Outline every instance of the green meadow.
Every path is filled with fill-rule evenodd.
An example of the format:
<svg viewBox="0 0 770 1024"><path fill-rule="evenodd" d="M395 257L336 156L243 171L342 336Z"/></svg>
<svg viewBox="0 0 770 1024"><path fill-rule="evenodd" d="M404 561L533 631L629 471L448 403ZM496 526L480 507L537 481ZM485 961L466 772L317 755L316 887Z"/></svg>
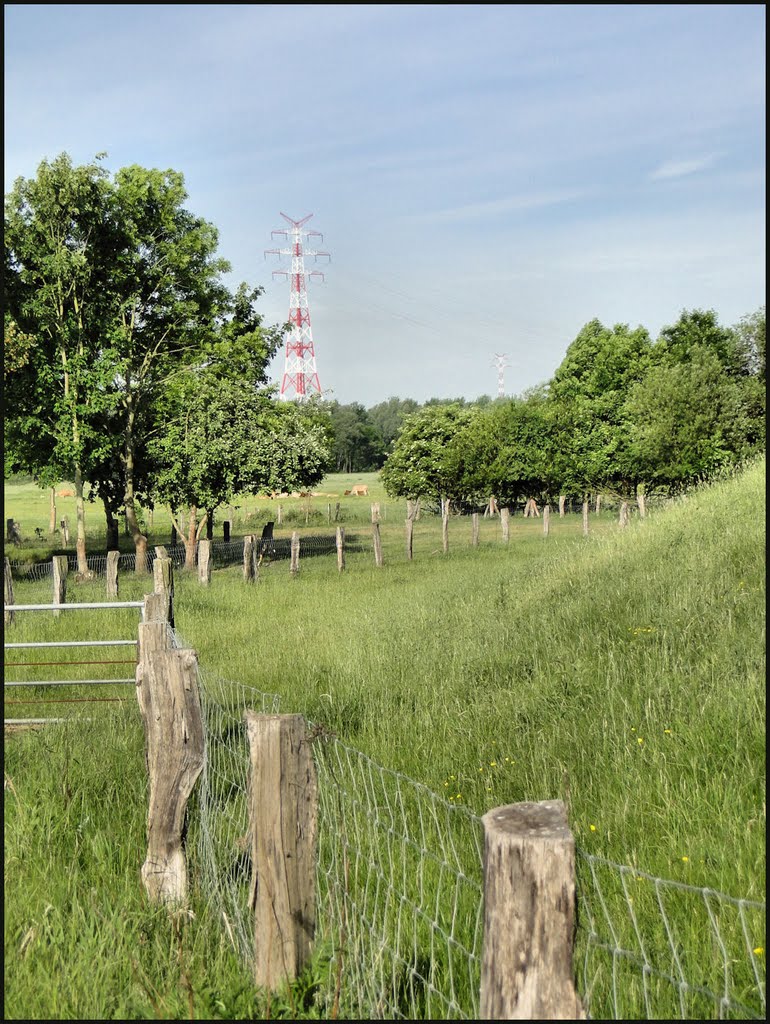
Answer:
<svg viewBox="0 0 770 1024"><path fill-rule="evenodd" d="M579 508L561 519L552 510L548 537L541 518L512 517L508 544L502 540L499 520L481 519L479 545L473 547L469 517L451 517L447 552L443 551L440 517L425 509L414 527L414 559L407 561L404 540L405 503L387 499L374 475L327 478L313 498L249 499L227 511L234 539L275 521L275 537L333 536L336 525L345 527L346 565L339 573L335 554L300 553L300 572L293 578L287 560L263 560L257 583L245 584L240 565L215 568L209 587L179 569L175 574L176 629L197 652L203 670L280 697L282 712L301 712L350 746L479 815L498 804L563 799L579 850L660 878L763 903L765 896L765 463L652 509L622 531L609 501L584 536ZM131 687L99 688L69 687L60 692L72 700L98 695L104 703L60 706L90 720L5 736L5 898L6 1018L232 1018L314 1015L300 990L269 1004L254 991L222 929L195 886L189 916L172 918L146 905L139 881L147 802L141 723ZM133 610L77 614L19 613L5 637L17 641L134 636L138 614ZM12 481L5 486L6 517L21 522L22 548L6 545L6 557L34 561L66 549L47 537L48 495L32 484ZM739 954L747 960L742 1001L764 968L764 932L752 923ZM14 583L18 603L50 600L50 581ZM151 577L121 574L120 599L137 599L152 589ZM104 533L97 505L87 507L89 551L103 553ZM370 502L379 502L384 565L374 565ZM157 509L148 528L151 544L169 544L170 519ZM69 584L73 601L104 599L104 583ZM57 498L57 519L68 514L74 535L74 498ZM368 498L343 495L356 482L370 485ZM6 718L42 713L6 704ZM215 540L221 539L223 509L215 522ZM46 698L41 686L27 693L30 699Z"/></svg>

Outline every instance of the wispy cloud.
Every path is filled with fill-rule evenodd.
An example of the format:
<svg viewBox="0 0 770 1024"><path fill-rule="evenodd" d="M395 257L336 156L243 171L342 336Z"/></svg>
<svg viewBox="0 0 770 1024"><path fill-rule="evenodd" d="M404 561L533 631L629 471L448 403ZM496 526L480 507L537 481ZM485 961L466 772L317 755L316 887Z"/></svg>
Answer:
<svg viewBox="0 0 770 1024"><path fill-rule="evenodd" d="M650 174L650 180L662 180L682 177L697 173L713 165L719 156L719 152L687 160L673 160L664 162Z"/></svg>
<svg viewBox="0 0 770 1024"><path fill-rule="evenodd" d="M573 189L524 194L458 206L417 215L407 219L424 223L453 223L488 216L498 216L506 214L522 212L586 198L589 191Z"/></svg>

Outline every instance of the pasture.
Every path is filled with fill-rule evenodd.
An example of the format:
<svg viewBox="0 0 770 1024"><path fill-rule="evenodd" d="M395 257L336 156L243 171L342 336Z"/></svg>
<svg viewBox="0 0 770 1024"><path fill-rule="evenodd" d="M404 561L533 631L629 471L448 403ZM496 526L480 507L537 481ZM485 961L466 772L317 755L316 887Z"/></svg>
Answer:
<svg viewBox="0 0 770 1024"><path fill-rule="evenodd" d="M256 584L246 585L238 564L215 569L209 587L180 571L176 577L176 626L211 674L280 697L282 711L299 711L386 768L402 773L476 814L509 802L562 799L579 849L653 876L764 902L765 852L764 461L739 476L693 492L619 531L616 511L606 506L584 538L580 514L553 516L548 538L539 519L512 518L509 543L501 542L499 521L482 519L479 547L471 547L468 518L452 518L448 554L442 551L440 518L426 513L415 525L413 562L404 555L404 503L387 501L374 476L328 478L313 499L285 499L277 533L322 534L342 524L351 543L342 574L333 555L302 558L296 579L285 561L265 561ZM171 921L145 904L139 884L146 797L140 718L131 701L99 707L90 721L13 737L6 745L6 1016L11 1017L180 1017L313 1016L312 980L269 1008L252 990L234 951L197 889L187 918ZM6 517L20 521L24 538L48 524L48 496L32 485L5 484ZM234 538L276 519L276 499L250 499L233 510ZM19 615L13 639L43 639L76 626ZM375 567L371 546L370 503L380 501L384 566ZM126 600L151 590L148 580L126 574L119 583ZM149 542L168 544L170 525L156 509ZM16 601L40 600L44 584L18 582ZM94 552L103 538L96 509L88 508L89 540ZM764 934L758 934L747 952L764 977ZM80 585L75 601L104 591L98 581ZM368 497L343 496L358 482L369 485ZM63 549L28 543L23 556ZM700 940L681 922L683 942ZM109 627L128 630L128 618Z"/></svg>

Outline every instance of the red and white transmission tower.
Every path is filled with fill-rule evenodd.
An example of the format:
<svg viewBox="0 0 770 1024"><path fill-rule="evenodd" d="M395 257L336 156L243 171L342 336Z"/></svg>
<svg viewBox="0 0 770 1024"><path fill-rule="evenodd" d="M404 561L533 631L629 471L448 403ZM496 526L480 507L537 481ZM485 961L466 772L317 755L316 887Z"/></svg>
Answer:
<svg viewBox="0 0 770 1024"><path fill-rule="evenodd" d="M265 255L291 256L291 271L279 270L273 272L273 276L284 276L290 279L289 321L292 325L285 349L285 365L280 391L280 398L286 400L293 397L298 401L304 401L315 393L322 394L317 372L306 286L306 278L318 277L324 279L323 272L313 271L306 276L303 257L308 256L316 259L320 256L330 258L329 252L303 248L303 240L315 236L322 238L321 233L316 231L303 231L302 227L314 214L310 214L300 220L294 220L282 212L281 215L291 227L271 231L271 237L281 236L292 241L289 247L265 250Z"/></svg>

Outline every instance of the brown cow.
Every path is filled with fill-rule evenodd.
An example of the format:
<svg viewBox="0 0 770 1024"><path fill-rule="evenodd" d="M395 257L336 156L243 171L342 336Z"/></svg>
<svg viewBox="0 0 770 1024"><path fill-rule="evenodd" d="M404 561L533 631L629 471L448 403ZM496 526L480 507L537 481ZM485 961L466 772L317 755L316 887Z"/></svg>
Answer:
<svg viewBox="0 0 770 1024"><path fill-rule="evenodd" d="M368 496L368 485L354 485L351 490L351 494L355 496Z"/></svg>
<svg viewBox="0 0 770 1024"><path fill-rule="evenodd" d="M71 489L62 489L57 492L57 497L75 497L75 492Z"/></svg>

